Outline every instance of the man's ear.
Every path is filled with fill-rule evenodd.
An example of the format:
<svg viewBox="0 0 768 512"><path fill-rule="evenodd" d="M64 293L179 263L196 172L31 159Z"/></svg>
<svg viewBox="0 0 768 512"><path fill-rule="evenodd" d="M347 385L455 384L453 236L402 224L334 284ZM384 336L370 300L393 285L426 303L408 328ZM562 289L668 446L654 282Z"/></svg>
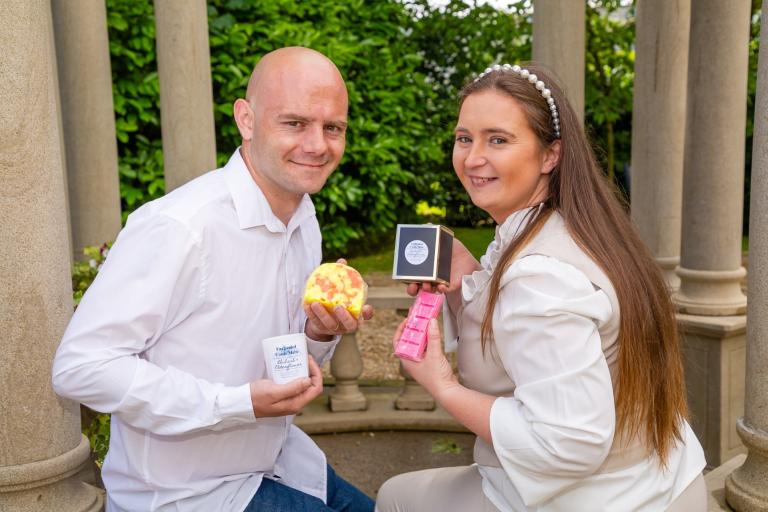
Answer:
<svg viewBox="0 0 768 512"><path fill-rule="evenodd" d="M552 143L549 147L544 150L544 159L541 172L543 174L550 174L552 171L558 164L560 160L561 150L561 140L558 139Z"/></svg>
<svg viewBox="0 0 768 512"><path fill-rule="evenodd" d="M253 133L255 120L254 117L254 113L249 103L245 99L239 98L234 102L234 118L243 141L250 141L253 137Z"/></svg>

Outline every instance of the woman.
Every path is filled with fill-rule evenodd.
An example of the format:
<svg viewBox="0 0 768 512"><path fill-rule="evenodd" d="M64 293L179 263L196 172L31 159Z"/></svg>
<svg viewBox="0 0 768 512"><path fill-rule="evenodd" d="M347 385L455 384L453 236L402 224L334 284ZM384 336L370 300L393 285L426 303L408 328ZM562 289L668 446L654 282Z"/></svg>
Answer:
<svg viewBox="0 0 768 512"><path fill-rule="evenodd" d="M506 510L567 511L706 510L706 493L701 472L705 465L704 454L688 423L682 365L674 313L662 275L599 169L579 121L561 90L542 68L505 65L489 68L461 91L453 157L454 170L473 201L498 223L496 237L479 264L460 243L455 243L451 287L446 290L449 307L458 322L458 380L444 356L435 322L430 327L430 340L423 362L402 361L409 373L429 391L442 406L477 436L473 466L435 469L401 475L386 482L378 492L378 511L461 511Z"/></svg>

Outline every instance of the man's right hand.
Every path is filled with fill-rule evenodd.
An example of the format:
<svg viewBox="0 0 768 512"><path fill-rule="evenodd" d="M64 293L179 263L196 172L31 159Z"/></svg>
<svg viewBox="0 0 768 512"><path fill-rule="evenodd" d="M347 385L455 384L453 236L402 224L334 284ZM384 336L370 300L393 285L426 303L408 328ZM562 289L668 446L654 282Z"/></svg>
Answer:
<svg viewBox="0 0 768 512"><path fill-rule="evenodd" d="M265 417L274 417L292 415L297 413L312 400L322 393L323 387L321 369L312 356L309 356L309 377L295 380L285 384L279 384L267 379L263 379L249 383L254 414L256 418Z"/></svg>

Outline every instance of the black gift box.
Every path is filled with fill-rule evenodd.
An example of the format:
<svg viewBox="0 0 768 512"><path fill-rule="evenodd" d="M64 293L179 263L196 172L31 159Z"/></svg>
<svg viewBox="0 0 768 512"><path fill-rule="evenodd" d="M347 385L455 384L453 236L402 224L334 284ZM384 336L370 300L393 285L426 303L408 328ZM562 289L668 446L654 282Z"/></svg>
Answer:
<svg viewBox="0 0 768 512"><path fill-rule="evenodd" d="M448 284L450 280L453 232L444 226L429 224L398 224L397 228L393 270L393 279L412 282L416 281L433 282Z"/></svg>

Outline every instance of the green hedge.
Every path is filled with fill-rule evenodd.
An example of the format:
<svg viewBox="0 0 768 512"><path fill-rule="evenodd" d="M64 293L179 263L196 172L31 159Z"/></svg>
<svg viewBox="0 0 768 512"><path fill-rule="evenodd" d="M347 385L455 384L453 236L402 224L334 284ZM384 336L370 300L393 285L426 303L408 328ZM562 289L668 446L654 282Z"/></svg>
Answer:
<svg viewBox="0 0 768 512"><path fill-rule="evenodd" d="M223 164L239 141L232 115L232 100L243 95L251 69L264 53L283 46L300 45L316 48L334 60L345 77L350 93L350 125L346 155L323 191L314 197L324 234L326 257L365 253L387 239L396 223L414 221L418 211L438 213L437 220L456 227L487 223L487 215L473 206L454 175L450 159L457 90L475 73L496 62L517 62L531 59L531 2L516 2L506 11L459 0L438 8L425 0L340 0L336 2L272 0L209 0L209 35L219 164ZM128 0L107 0L120 170L120 184L124 215L164 193L158 81L155 56L153 3ZM633 69L634 6L626 0L592 0L587 5L586 90L585 123L608 175L624 186L630 155ZM753 104L759 18L753 15L750 54L750 113ZM747 128L747 182L749 177L751 121ZM753 13L759 13L760 0L753 0Z"/></svg>
<svg viewBox="0 0 768 512"><path fill-rule="evenodd" d="M348 148L339 170L331 176L325 188L314 198L324 233L325 250L332 255L360 251L392 232L395 223L414 220L416 201L436 178L445 155L427 113L437 94L426 85L426 77L419 69L422 59L413 38L407 36L415 23L402 4L394 1L371 2L357 1L322 2L209 0L209 32L219 164L223 164L240 141L232 116L233 99L243 96L250 72L262 55L278 47L298 45L314 48L329 56L336 63L347 81L350 97ZM154 49L154 24L151 5L127 0L109 0L108 9L120 159L121 193L125 213L163 194L162 155L159 126L159 92Z"/></svg>

